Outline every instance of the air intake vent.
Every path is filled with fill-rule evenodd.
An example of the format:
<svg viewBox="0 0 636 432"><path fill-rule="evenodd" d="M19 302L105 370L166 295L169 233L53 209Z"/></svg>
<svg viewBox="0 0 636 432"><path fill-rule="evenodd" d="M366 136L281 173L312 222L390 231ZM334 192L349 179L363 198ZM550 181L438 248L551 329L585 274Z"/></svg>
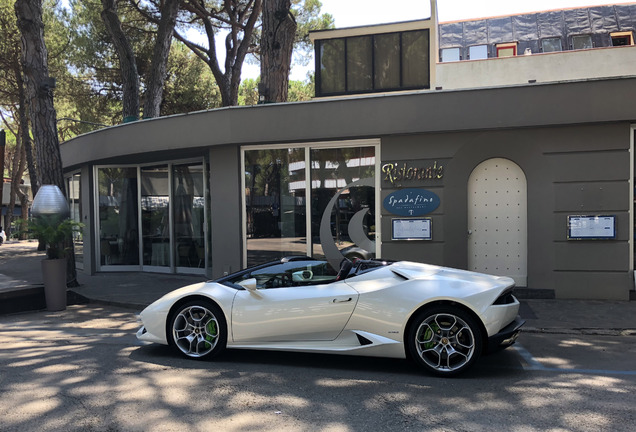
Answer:
<svg viewBox="0 0 636 432"><path fill-rule="evenodd" d="M369 345L373 342L359 334L356 334L358 339L361 346Z"/></svg>

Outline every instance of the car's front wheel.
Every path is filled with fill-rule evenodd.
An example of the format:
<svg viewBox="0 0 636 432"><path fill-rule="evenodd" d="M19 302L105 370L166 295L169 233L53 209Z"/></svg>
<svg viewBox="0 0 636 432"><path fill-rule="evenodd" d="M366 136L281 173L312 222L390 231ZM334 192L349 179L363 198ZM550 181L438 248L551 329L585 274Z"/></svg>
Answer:
<svg viewBox="0 0 636 432"><path fill-rule="evenodd" d="M168 330L171 340L171 344L182 354L191 358L209 358L217 354L225 347L227 339L227 326L222 312L218 306L210 301L202 300L194 300L179 306L172 314Z"/></svg>
<svg viewBox="0 0 636 432"><path fill-rule="evenodd" d="M427 308L418 314L408 332L408 346L415 361L429 371L439 376L451 376L459 374L470 367L481 355L483 338L478 324L474 318L460 308L440 305Z"/></svg>

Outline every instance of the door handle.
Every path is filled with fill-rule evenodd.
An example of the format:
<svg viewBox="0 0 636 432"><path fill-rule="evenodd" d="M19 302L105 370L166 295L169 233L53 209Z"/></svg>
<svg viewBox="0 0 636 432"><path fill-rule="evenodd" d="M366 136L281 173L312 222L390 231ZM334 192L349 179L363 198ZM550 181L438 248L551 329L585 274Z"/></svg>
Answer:
<svg viewBox="0 0 636 432"><path fill-rule="evenodd" d="M352 298L350 297L346 299L333 299L332 303L343 303L352 301Z"/></svg>

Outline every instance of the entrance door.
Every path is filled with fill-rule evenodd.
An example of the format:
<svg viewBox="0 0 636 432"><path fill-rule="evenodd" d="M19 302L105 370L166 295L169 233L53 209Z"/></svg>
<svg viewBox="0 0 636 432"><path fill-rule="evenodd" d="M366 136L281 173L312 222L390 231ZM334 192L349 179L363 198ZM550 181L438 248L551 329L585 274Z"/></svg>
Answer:
<svg viewBox="0 0 636 432"><path fill-rule="evenodd" d="M480 163L470 175L468 183L468 266L470 270L496 275L509 276L513 278L518 286L527 286L527 184L525 175L519 166L510 160L501 158L493 158Z"/></svg>

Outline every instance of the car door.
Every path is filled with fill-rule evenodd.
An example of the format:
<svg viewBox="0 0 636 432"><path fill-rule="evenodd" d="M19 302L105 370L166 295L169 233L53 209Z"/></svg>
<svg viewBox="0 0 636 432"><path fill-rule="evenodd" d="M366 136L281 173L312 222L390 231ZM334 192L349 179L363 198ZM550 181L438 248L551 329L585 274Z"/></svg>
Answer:
<svg viewBox="0 0 636 432"><path fill-rule="evenodd" d="M325 284L239 290L235 297L232 310L232 337L235 342L317 341L334 340L342 331L352 314L358 299L358 292L343 282L334 282Z"/></svg>

